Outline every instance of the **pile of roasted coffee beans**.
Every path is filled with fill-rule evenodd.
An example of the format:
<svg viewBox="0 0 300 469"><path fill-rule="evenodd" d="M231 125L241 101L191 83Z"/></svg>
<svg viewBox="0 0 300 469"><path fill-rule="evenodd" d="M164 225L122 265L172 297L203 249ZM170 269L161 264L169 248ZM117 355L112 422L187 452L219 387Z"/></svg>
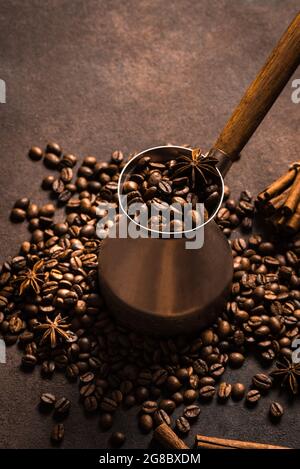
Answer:
<svg viewBox="0 0 300 469"><path fill-rule="evenodd" d="M101 241L96 237L95 226L103 214L96 211L99 202L108 201L117 203L117 185L120 172L124 164L122 151L115 151L109 162L99 161L93 156L86 156L74 176L74 169L77 159L74 155L63 153L59 145L51 142L44 151L34 146L28 154L34 160L42 159L46 165L56 170L55 175L47 175L41 185L57 198L57 206L52 202L40 207L25 197L17 201L12 211L12 219L18 221L27 219L32 240L23 242L19 254L2 264L0 278L0 331L7 345L16 344L23 350L22 367L31 369L38 366L43 378L51 377L56 370L63 371L68 379L78 383L80 399L86 413L99 413L99 424L102 431L111 430L116 413L135 406L137 410L138 426L144 434L163 422L174 427L179 434L185 435L199 415L201 402L217 399L224 403L227 399L242 400L252 407L274 386L281 383L291 395L297 394L300 366L291 361L293 341L299 337L300 315L299 236L288 240L264 239L256 233L246 238L236 237L230 241L234 260L234 272L231 293L225 308L214 325L190 337L179 337L162 340L152 337L144 337L115 323L107 310L99 291L97 275L97 258ZM227 237L238 225L247 230L251 229L254 212L251 195L244 191L237 202L230 197L230 191L226 187L224 203L217 216L217 222ZM264 365L269 365L269 370L254 376L251 383L226 382L221 378L227 367L237 368L243 365L248 355L257 355ZM41 396L41 407L50 409L59 419L51 433L51 439L58 443L63 439L65 430L62 421L69 414L70 402L64 397L57 400L52 394ZM279 419L284 412L281 403L271 402L269 413L271 418ZM122 432L114 432L109 440L111 445L121 446L126 438ZM56 208L65 204L65 215L62 221L55 221ZM181 416L174 421L172 414L177 407L182 408Z"/></svg>
<svg viewBox="0 0 300 469"><path fill-rule="evenodd" d="M153 161L150 156L145 156L133 161L129 168L128 173L122 186L122 194L127 196L127 206L139 203L148 216L148 228L163 231L176 232L194 228L208 219L216 210L221 201L222 193L222 187L220 178L213 164L201 164L207 159L200 155L198 162L190 156L182 156L164 161ZM190 204L191 209L184 215L186 219L182 220L182 206ZM202 221L200 211L196 209L199 203L204 204L205 210Z"/></svg>

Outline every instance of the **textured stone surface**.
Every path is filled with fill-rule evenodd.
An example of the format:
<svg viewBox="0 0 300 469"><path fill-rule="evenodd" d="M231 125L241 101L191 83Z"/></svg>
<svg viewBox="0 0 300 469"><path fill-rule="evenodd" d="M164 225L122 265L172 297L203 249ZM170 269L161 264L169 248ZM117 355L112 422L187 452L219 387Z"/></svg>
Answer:
<svg viewBox="0 0 300 469"><path fill-rule="evenodd" d="M298 0L274 1L248 0L110 0L44 0L11 0L0 4L0 77L7 83L7 104L0 104L0 196L0 260L16 253L18 245L27 235L25 226L6 224L12 202L24 194L39 202L46 200L46 194L40 191L39 183L46 171L41 164L32 162L24 156L31 144L44 145L47 140L58 140L66 150L80 155L93 154L107 159L112 149L119 148L128 151L145 148L170 141L177 144L188 143L208 149L226 121L248 83L252 80L278 38L299 8ZM37 405L40 391L58 389L55 393L72 398L73 408L67 423L64 447L106 447L108 436L99 432L97 418L86 419L77 405L77 387L66 383L60 375L50 382L42 381L37 370L32 374L21 374L18 370L18 351L12 347L8 352L8 364L0 366L0 448L45 447L49 445L51 418L39 415ZM288 162L299 157L299 106L291 103L291 88L290 83L244 152L243 157L231 170L227 180L236 193L246 186L256 193L285 168ZM271 398L267 397L251 412L241 405L230 402L222 407L216 403L205 406L187 441L191 443L196 432L219 437L245 438L300 447L299 403L290 406L279 425L274 426L268 421L267 414ZM147 447L150 437L139 435L133 410L131 418L120 414L114 429L128 428L127 447ZM228 374L228 380L241 378L247 384L258 366L252 361L240 371ZM274 392L274 398L286 402ZM294 75L300 77L300 70Z"/></svg>

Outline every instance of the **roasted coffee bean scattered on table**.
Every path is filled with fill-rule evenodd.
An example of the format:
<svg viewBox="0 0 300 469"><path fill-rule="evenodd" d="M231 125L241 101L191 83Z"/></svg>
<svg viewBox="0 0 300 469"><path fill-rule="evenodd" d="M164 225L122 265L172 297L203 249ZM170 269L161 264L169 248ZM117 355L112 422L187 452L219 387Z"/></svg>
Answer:
<svg viewBox="0 0 300 469"><path fill-rule="evenodd" d="M99 161L93 156L87 156L75 174L76 156L65 154L57 144L50 143L44 151L37 148L30 150L30 158L38 160L42 154L46 165L56 169L55 175L45 177L41 185L57 198L57 206L65 205L66 214L62 222L55 219L56 207L51 203L40 207L23 197L14 205L12 218L18 221L27 220L32 239L22 242L19 254L3 263L0 276L0 331L7 345L17 344L23 350L22 367L31 369L39 366L42 378L49 378L57 371L63 371L69 380L78 383L80 399L85 411L99 414L99 428L103 431L112 428L115 415L119 412L135 406L137 410L137 425L145 433L163 421L185 435L198 415L198 399L209 402L216 397L225 405L228 398L237 401L245 398L249 404L259 406L259 401L275 386L280 385L293 396L298 393L300 365L292 362L292 342L299 337L300 315L300 283L299 270L300 236L288 239L264 238L258 234L251 234L247 239L234 235L230 242L234 259L233 283L226 307L214 325L197 333L192 337L180 337L164 340L153 337L144 337L115 323L108 311L99 291L97 275L97 258L101 242L95 231L96 222L106 214L96 212L99 202L107 201L117 204L117 182L125 161L121 151L114 152L109 162ZM225 187L225 200L215 220L228 238L238 226L247 231L251 230L254 208L250 192L244 191L238 201L231 198L229 188ZM237 368L242 366L253 353L270 369L254 376L253 383L223 382L222 377L227 367ZM48 393L41 396L41 404L52 410L58 418L66 418L71 406L67 398L57 398ZM50 434L53 441L60 442L65 434L63 424L59 421ZM110 443L118 447L125 441L125 434L118 432L113 434ZM186 406L177 420L171 415L179 405ZM280 405L273 403L269 412L277 416L281 413Z"/></svg>

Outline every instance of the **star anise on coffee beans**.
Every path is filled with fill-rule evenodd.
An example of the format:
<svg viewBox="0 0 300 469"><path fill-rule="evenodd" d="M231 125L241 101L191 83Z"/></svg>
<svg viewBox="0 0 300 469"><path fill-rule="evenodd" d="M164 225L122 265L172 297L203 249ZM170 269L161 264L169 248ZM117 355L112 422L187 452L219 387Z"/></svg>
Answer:
<svg viewBox="0 0 300 469"><path fill-rule="evenodd" d="M57 345L59 337L68 341L73 339L73 333L70 331L68 331L70 324L67 324L65 319L61 317L61 314L58 314L53 321L46 316L46 322L38 325L36 329L45 331L41 339L41 344L48 340L50 341L51 348L55 348Z"/></svg>
<svg viewBox="0 0 300 469"><path fill-rule="evenodd" d="M283 360L276 363L276 369L271 372L271 376L278 377L281 381L281 385L287 387L294 395L298 394L299 387L298 382L300 375L300 363L294 363L290 360L285 357Z"/></svg>
<svg viewBox="0 0 300 469"><path fill-rule="evenodd" d="M21 296L28 288L32 288L37 295L40 291L40 284L43 283L44 275L41 271L44 264L44 260L39 260L34 264L32 268L28 268L22 273L17 277L16 281L21 282L19 288L19 292Z"/></svg>
<svg viewBox="0 0 300 469"><path fill-rule="evenodd" d="M198 147L197 149L192 150L192 157L187 156L183 155L178 157L174 166L174 172L172 178L174 179L180 176L188 176L193 188L195 187L198 176L206 185L208 176L218 176L218 172L216 168L216 165L218 161L216 158L202 155L201 151Z"/></svg>

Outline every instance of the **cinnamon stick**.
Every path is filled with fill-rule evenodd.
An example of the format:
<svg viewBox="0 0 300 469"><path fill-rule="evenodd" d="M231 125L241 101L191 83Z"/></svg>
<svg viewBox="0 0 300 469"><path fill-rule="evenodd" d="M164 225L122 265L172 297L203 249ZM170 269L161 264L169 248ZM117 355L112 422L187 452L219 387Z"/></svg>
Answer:
<svg viewBox="0 0 300 469"><path fill-rule="evenodd" d="M300 228L300 203L299 203L294 214L288 219L285 226L286 230L289 234L293 234L297 232Z"/></svg>
<svg viewBox="0 0 300 469"><path fill-rule="evenodd" d="M189 448L176 434L167 424L164 423L160 425L154 430L154 436L155 440L161 444L163 446L168 449L189 449Z"/></svg>
<svg viewBox="0 0 300 469"><path fill-rule="evenodd" d="M292 449L287 447L253 442L236 440L219 438L203 436L204 435L196 435L196 445L198 448L213 449L276 449L280 450L287 449Z"/></svg>
<svg viewBox="0 0 300 469"><path fill-rule="evenodd" d="M288 216L292 215L295 211L299 202L300 202L300 171L298 168L297 174L291 188L290 189L289 194L283 206L283 213L287 216Z"/></svg>
<svg viewBox="0 0 300 469"><path fill-rule="evenodd" d="M276 212L270 220L273 227L280 230L285 229L285 225L287 220L286 217L279 212Z"/></svg>
<svg viewBox="0 0 300 469"><path fill-rule="evenodd" d="M267 212L271 215L277 210L281 208L284 204L289 194L289 190L287 188L285 191L279 194L273 198L268 201L265 206Z"/></svg>
<svg viewBox="0 0 300 469"><path fill-rule="evenodd" d="M291 185L296 175L297 169L295 168L290 168L287 172L274 182L258 195L258 199L261 200L261 199L268 200L277 195L287 188L287 187Z"/></svg>

